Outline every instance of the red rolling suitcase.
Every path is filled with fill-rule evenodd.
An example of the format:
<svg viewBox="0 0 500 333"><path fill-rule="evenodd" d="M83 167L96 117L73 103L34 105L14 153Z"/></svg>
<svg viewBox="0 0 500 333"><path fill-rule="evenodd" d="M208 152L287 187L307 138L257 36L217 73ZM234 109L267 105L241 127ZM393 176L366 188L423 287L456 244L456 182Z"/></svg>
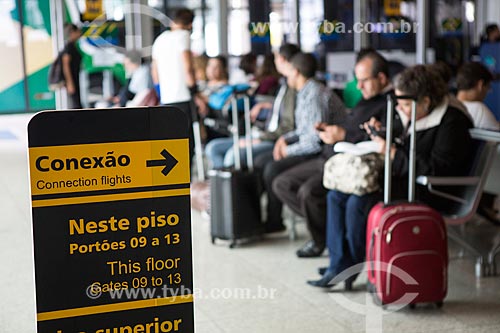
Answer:
<svg viewBox="0 0 500 333"><path fill-rule="evenodd" d="M391 170L390 153L390 145L387 145L385 170L384 201L373 207L368 216L366 250L368 281L368 288L373 294L375 302L383 306L393 304L408 304L413 307L418 303L434 303L440 308L447 292L447 272L448 258L446 228L442 216L436 211L427 205L414 202L415 184L415 152L416 142L415 119L415 101L412 106L409 183L409 195L408 202L390 203ZM389 96L388 103L387 143L392 141L392 119L393 114L392 101Z"/></svg>

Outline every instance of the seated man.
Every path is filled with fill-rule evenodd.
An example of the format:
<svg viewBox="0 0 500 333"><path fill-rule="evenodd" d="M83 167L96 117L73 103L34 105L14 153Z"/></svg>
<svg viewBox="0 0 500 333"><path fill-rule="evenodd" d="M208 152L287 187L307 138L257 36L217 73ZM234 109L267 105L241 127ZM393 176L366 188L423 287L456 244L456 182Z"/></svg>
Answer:
<svg viewBox="0 0 500 333"><path fill-rule="evenodd" d="M492 43L499 42L500 40L500 30L497 24L488 24L485 28L485 32L481 38L481 43Z"/></svg>
<svg viewBox="0 0 500 333"><path fill-rule="evenodd" d="M142 57L140 51L129 51L125 54L124 65L127 78L126 82L122 88L121 88L116 96L112 97L110 101L97 103L95 107L122 107L127 106L128 102L133 100L136 95L154 87L153 85L149 67L145 64L142 63Z"/></svg>
<svg viewBox="0 0 500 333"><path fill-rule="evenodd" d="M256 121L263 110L270 110L265 118L265 131L259 132L259 137L253 139L253 154L254 158L258 155L263 153L272 151L276 139L283 134L293 130L294 126L293 114L295 109L296 91L288 86L285 78L283 79L278 94L273 103L263 102L258 103L252 108L251 113L252 121ZM212 168L217 169L224 167L231 167L234 163L233 138L217 138L209 142L206 147L206 155ZM278 71L286 77L291 58L300 51L296 45L290 44L283 44L276 55L275 61ZM244 139L240 139L240 155L245 165L246 163L246 156L244 147L245 143Z"/></svg>
<svg viewBox="0 0 500 333"><path fill-rule="evenodd" d="M312 237L311 241L307 242L296 254L300 257L316 257L321 255L325 247L326 239L326 198L327 190L322 186L323 166L327 159L333 155L333 144L340 141L346 141L354 143L369 140L369 136L359 126L373 117L385 120L386 112L386 94L392 90L388 77L388 66L386 60L379 54L375 52L368 52L358 59L354 69L359 88L362 93L363 98L350 112L341 126L322 123L317 125L319 136L325 144L321 154L315 158L295 166L280 175L274 180L273 187L274 192L281 201L286 204L296 213L306 218L307 225Z"/></svg>
<svg viewBox="0 0 500 333"><path fill-rule="evenodd" d="M297 90L297 96L295 112L295 119L296 129L279 137L274 146L273 151L259 156L256 160L256 167L263 170L263 183L268 196L267 219L265 226L266 232L280 231L285 229L282 220L282 203L274 193L272 187L273 180L285 170L318 154L321 150L320 138L313 125L319 122L325 122L333 124L342 122L345 116L345 108L340 99L323 85L314 80L317 66L316 59L310 54L298 53L291 59L291 67L287 76L289 86Z"/></svg>
<svg viewBox="0 0 500 333"><path fill-rule="evenodd" d="M438 76L442 78L446 85L449 92L447 96L448 101L451 106L458 109L464 113L468 117L472 120L466 107L461 101L459 101L453 92L454 91L450 83L452 80L453 73L450 67L443 61L438 61L434 63L426 65L431 71L435 72Z"/></svg>
<svg viewBox="0 0 500 333"><path fill-rule="evenodd" d="M476 62L472 62L463 65L458 71L456 80L458 90L457 97L466 107L473 120L474 127L492 130L500 130L500 125L494 116L492 112L483 102L489 90L493 77L489 70L482 64Z"/></svg>

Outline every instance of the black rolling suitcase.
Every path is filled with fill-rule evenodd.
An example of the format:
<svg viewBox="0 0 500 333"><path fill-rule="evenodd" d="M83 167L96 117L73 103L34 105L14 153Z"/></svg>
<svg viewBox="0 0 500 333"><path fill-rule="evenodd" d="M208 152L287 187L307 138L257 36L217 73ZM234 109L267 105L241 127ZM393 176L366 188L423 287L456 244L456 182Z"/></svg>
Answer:
<svg viewBox="0 0 500 333"><path fill-rule="evenodd" d="M253 169L253 162L250 123L250 101L247 95L235 92L232 98L232 128L235 163L233 168L221 170L211 170L208 174L210 181L210 195L211 237L214 244L216 239L230 240L230 248L233 248L238 240L250 238L262 234L263 230L260 209L260 177ZM244 98L244 109L247 167L242 169L240 160L237 99Z"/></svg>

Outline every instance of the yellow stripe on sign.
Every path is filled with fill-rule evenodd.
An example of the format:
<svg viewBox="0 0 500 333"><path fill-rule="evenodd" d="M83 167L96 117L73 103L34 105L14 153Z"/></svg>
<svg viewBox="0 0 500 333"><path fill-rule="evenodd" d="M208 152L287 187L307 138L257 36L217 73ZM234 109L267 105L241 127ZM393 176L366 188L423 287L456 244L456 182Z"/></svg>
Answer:
<svg viewBox="0 0 500 333"><path fill-rule="evenodd" d="M190 188L185 189L177 189L146 192L128 193L114 194L91 196L75 197L51 199L33 200L32 203L32 207L36 208L41 207L60 206L64 205L81 204L104 202L141 199L153 198L168 197L190 195Z"/></svg>
<svg viewBox="0 0 500 333"><path fill-rule="evenodd" d="M126 302L111 304L86 307L39 313L37 315L37 321L44 321L90 315L101 314L105 313L138 309L150 308L155 307L189 303L193 303L193 294L188 295L176 296L165 298L161 298Z"/></svg>
<svg viewBox="0 0 500 333"><path fill-rule="evenodd" d="M186 184L190 182L189 150L189 139L174 139L172 140L160 140L104 143L43 147L34 147L29 149L31 182L31 195L43 195L108 190L116 190L165 185Z"/></svg>

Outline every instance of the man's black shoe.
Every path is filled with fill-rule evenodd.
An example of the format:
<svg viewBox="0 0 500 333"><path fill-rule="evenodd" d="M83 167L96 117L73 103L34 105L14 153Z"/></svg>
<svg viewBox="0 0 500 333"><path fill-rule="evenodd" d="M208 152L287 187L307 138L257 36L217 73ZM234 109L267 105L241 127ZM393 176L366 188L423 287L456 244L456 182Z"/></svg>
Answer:
<svg viewBox="0 0 500 333"><path fill-rule="evenodd" d="M281 223L279 224L275 224L265 223L264 226L264 233L268 233L281 232L286 230L286 226Z"/></svg>
<svg viewBox="0 0 500 333"><path fill-rule="evenodd" d="M303 247L296 252L297 256L302 258L319 257L323 253L324 249L324 247L320 247L316 245L316 243L312 240L308 241Z"/></svg>

